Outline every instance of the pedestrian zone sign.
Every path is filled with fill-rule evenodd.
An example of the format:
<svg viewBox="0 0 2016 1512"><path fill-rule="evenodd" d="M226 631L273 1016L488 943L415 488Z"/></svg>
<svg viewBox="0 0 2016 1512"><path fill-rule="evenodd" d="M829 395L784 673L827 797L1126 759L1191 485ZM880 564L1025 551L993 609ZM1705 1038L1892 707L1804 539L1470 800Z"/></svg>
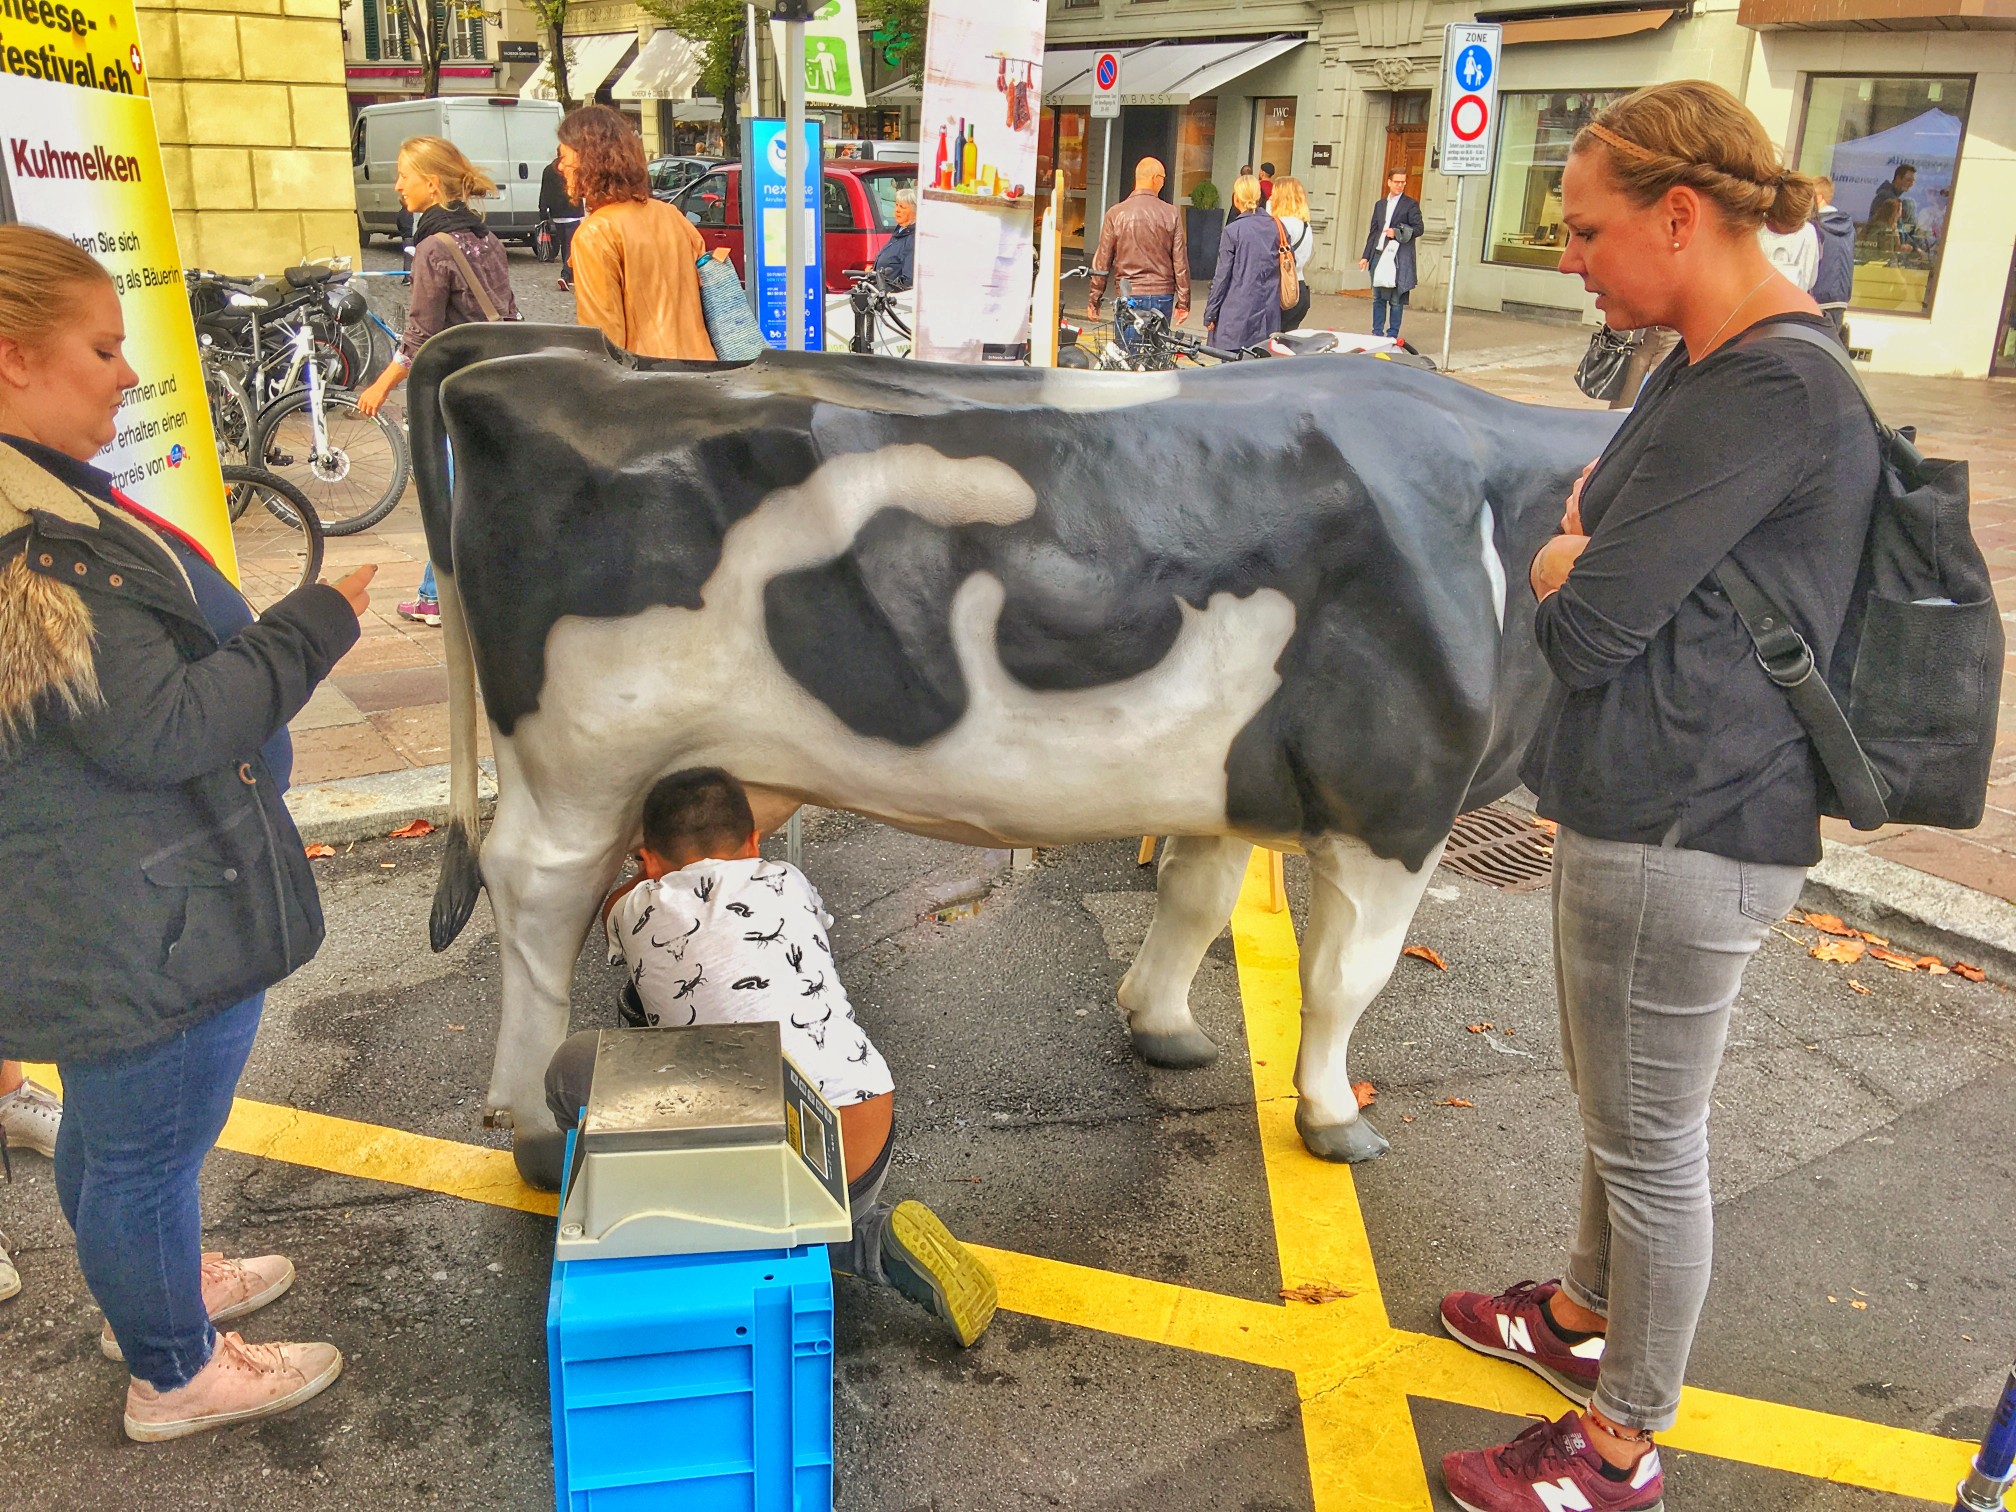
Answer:
<svg viewBox="0 0 2016 1512"><path fill-rule="evenodd" d="M1487 23L1453 23L1445 27L1444 68L1438 168L1445 175L1487 174L1491 167L1491 148L1495 134L1501 26Z"/></svg>
<svg viewBox="0 0 2016 1512"><path fill-rule="evenodd" d="M1112 119L1118 117L1120 110L1120 59L1117 53L1103 50L1097 55L1093 66L1089 116L1093 119Z"/></svg>

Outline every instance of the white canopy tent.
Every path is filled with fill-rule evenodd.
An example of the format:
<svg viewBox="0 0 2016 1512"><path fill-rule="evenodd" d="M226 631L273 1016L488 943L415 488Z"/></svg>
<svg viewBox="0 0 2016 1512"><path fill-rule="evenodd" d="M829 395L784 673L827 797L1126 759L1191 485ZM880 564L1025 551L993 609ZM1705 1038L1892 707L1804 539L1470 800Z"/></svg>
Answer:
<svg viewBox="0 0 2016 1512"><path fill-rule="evenodd" d="M565 37L569 91L576 101L589 101L637 43L635 31ZM554 101L558 98L553 81L551 58L543 59L519 91L519 98L526 100Z"/></svg>
<svg viewBox="0 0 2016 1512"><path fill-rule="evenodd" d="M1909 163L1917 169L1916 181L1906 193L1923 222L1932 208L1936 190L1941 206L1951 188L1963 137L1961 117L1934 107L1889 129L1836 144L1831 155L1829 173L1835 183L1834 204L1858 222L1867 221L1876 188L1893 178L1898 166Z"/></svg>

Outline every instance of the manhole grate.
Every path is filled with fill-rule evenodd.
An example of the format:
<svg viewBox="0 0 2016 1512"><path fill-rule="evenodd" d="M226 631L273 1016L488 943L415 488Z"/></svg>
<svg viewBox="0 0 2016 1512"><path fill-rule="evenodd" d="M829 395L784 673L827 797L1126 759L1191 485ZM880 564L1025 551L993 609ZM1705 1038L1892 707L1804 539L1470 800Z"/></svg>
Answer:
<svg viewBox="0 0 2016 1512"><path fill-rule="evenodd" d="M1533 891L1547 884L1552 870L1553 835L1519 814L1497 807L1487 807L1461 814L1455 822L1441 865L1505 891Z"/></svg>

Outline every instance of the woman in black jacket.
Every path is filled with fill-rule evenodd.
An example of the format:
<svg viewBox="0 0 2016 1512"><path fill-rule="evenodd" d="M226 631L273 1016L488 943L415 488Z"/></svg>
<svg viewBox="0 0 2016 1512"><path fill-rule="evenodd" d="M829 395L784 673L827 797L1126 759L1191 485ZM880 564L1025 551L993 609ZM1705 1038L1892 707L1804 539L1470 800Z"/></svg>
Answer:
<svg viewBox="0 0 2016 1512"><path fill-rule="evenodd" d="M127 500L90 461L113 436L123 393L139 380L122 355L125 327L110 275L66 238L30 226L0 225L0 878L0 1055L59 1063L67 1106L56 1148L56 1184L87 1283L106 1314L105 1353L127 1361L126 1433L146 1442L282 1411L318 1393L340 1373L342 1356L331 1344L250 1345L211 1326L271 1302L292 1283L293 1266L277 1255L241 1261L202 1252L197 1173L223 1125L258 1023L265 990L312 957L323 933L315 885L281 795L291 757L285 725L356 637L374 567L287 595L258 619L195 540Z"/></svg>

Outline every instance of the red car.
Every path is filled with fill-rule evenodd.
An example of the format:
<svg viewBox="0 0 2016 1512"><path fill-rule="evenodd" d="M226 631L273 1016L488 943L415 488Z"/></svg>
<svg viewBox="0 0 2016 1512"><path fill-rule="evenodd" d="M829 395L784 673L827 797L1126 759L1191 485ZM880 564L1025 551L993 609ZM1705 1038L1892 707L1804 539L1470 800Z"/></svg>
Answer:
<svg viewBox="0 0 2016 1512"><path fill-rule="evenodd" d="M850 287L846 272L870 267L895 228L894 208L897 191L917 186L916 164L900 162L833 160L824 164L823 215L825 230L824 280L827 291L844 294ZM738 164L726 162L693 182L674 202L696 226L709 249L726 246L739 275L744 271L744 246Z"/></svg>

